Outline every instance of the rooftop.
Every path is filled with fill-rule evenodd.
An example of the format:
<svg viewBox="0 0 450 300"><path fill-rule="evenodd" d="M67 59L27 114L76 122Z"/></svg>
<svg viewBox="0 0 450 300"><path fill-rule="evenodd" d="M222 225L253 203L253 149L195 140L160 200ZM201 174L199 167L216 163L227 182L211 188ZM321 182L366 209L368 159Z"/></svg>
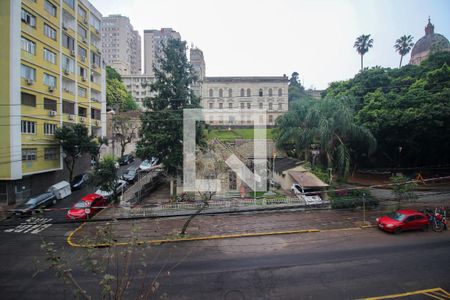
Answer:
<svg viewBox="0 0 450 300"><path fill-rule="evenodd" d="M222 82L247 82L245 83L252 82L279 82L288 83L288 77L286 76L223 76L219 77L206 77L204 80L205 83Z"/></svg>

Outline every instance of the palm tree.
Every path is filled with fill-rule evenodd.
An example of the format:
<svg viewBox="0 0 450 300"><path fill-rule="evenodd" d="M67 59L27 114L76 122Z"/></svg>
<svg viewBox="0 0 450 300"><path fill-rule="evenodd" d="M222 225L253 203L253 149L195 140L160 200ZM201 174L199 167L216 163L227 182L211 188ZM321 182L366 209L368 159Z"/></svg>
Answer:
<svg viewBox="0 0 450 300"><path fill-rule="evenodd" d="M370 34L368 35L364 35L364 34L360 36L356 38L356 40L353 47L357 49L355 50L360 54L361 58L361 71L363 68L363 58L364 54L368 52L370 47L371 49L373 46L373 39L370 38Z"/></svg>
<svg viewBox="0 0 450 300"><path fill-rule="evenodd" d="M402 36L396 40L396 42L394 46L395 50L399 53L401 57L399 67L400 68L402 64L402 60L404 55L408 54L414 45L413 41L413 37L410 35L404 35Z"/></svg>

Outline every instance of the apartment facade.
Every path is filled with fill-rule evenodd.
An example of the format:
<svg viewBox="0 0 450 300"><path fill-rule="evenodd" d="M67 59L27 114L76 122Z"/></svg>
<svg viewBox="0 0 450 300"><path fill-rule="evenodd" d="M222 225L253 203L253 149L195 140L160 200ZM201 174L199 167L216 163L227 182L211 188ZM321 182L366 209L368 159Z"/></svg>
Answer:
<svg viewBox="0 0 450 300"><path fill-rule="evenodd" d="M167 40L172 39L181 39L181 35L177 32L170 28L163 28L159 30L144 30L144 74L152 77L154 76L153 67L154 63L157 67L157 57L162 54L162 46Z"/></svg>
<svg viewBox="0 0 450 300"><path fill-rule="evenodd" d="M1 20L0 35L3 45L0 49L0 113L0 135L2 139L2 153L0 157L0 203L12 203L21 201L28 195L51 185L54 181L63 177L64 169L61 150L54 137L55 129L65 124L81 123L85 125L93 135L102 136L106 134L105 118L106 114L106 94L105 71L101 53L101 14L86 0L0 0L0 9L3 13Z"/></svg>
<svg viewBox="0 0 450 300"><path fill-rule="evenodd" d="M102 39L103 57L106 64L114 68L120 75L133 74L141 74L141 38L138 31L134 30L128 17L117 15L110 15L102 18L102 30L101 28Z"/></svg>
<svg viewBox="0 0 450 300"><path fill-rule="evenodd" d="M151 93L150 84L154 81L154 77L145 74L143 75L122 75L122 80L127 90L132 96L141 109L144 107L144 102L145 98L150 97Z"/></svg>
<svg viewBox="0 0 450 300"><path fill-rule="evenodd" d="M231 127L236 126L242 127L258 125L274 126L277 118L288 111L288 78L285 76L251 76L247 77L205 77L202 84L201 91L201 106L206 109L205 118L206 123L215 126ZM255 121L253 113L265 111L265 116L258 115Z"/></svg>

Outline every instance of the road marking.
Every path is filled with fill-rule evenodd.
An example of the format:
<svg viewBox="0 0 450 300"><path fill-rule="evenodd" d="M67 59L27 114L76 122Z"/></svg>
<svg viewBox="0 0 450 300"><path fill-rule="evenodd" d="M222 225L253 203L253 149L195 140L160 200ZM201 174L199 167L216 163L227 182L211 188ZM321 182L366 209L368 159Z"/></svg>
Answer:
<svg viewBox="0 0 450 300"><path fill-rule="evenodd" d="M450 299L450 293L441 288L434 288L432 289L428 289L409 292L404 293L387 295L375 297L365 298L360 299L363 300L375 300L392 299L401 298L416 295L424 295L430 298L442 300L445 300Z"/></svg>
<svg viewBox="0 0 450 300"><path fill-rule="evenodd" d="M6 232L11 233L9 232L18 233L27 233L36 234L50 227L52 224L48 223L53 220L50 218L43 218L31 217L26 220L18 225L16 227L4 230L4 232Z"/></svg>

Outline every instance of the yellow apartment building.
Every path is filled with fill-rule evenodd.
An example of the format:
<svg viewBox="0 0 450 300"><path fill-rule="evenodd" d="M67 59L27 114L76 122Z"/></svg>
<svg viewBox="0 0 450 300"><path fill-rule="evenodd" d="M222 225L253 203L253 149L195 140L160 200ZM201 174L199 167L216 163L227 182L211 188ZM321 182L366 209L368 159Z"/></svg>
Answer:
<svg viewBox="0 0 450 300"><path fill-rule="evenodd" d="M92 134L98 136L106 136L106 76L101 54L101 25L102 15L86 0L0 0L0 40L2 44L0 48L0 204L10 204L24 200L29 195L46 190L49 186L65 177L62 153L54 137L55 128L67 124L81 123L88 127Z"/></svg>

